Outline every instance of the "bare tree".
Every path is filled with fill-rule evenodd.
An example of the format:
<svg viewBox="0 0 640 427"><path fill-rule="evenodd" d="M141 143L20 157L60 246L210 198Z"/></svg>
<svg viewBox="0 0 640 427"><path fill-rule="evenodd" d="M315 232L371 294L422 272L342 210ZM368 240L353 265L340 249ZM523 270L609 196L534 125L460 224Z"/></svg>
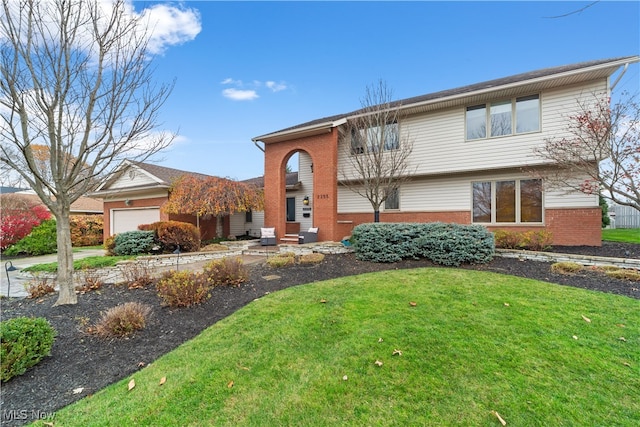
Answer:
<svg viewBox="0 0 640 427"><path fill-rule="evenodd" d="M559 138L549 138L544 141L544 146L536 151L537 156L545 160L553 162L558 167L544 176L546 183L558 188L563 187L589 194L599 194L620 205L631 206L640 211L640 105L637 101L637 96L624 93L619 102L612 106L609 96L601 94L593 94L593 98L578 102L578 113L570 117L566 130L567 136Z"/></svg>
<svg viewBox="0 0 640 427"><path fill-rule="evenodd" d="M95 0L26 0L22 1L2 0L3 13L0 17L0 163L18 172L24 181L34 190L56 218L59 297L56 304L75 304L77 300L73 287L73 265L69 217L71 203L92 189L96 181L124 158L142 161L168 146L175 136L170 133L154 133L160 108L171 92L173 85L155 85L151 78L153 71L147 47L149 39L146 23L130 11L123 0L116 0L112 3ZM46 146L49 155L47 167L43 167L38 155L38 146Z"/></svg>
<svg viewBox="0 0 640 427"><path fill-rule="evenodd" d="M393 94L384 81L380 81L374 86L368 86L361 102L362 109L347 119L347 123L340 128L340 141L344 163L340 171L343 185L369 201L374 211L374 222L379 222L379 212L382 205L388 198L396 196L402 183L409 179L409 158L414 146L408 134L400 132L401 103L391 101Z"/></svg>

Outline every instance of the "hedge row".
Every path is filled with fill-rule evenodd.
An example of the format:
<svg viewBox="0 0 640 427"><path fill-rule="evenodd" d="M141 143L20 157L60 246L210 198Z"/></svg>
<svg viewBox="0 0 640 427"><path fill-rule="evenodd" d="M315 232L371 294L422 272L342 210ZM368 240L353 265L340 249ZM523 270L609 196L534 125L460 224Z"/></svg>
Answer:
<svg viewBox="0 0 640 427"><path fill-rule="evenodd" d="M356 226L353 231L352 236L356 257L361 260L376 262L395 262L405 259L416 259L425 258L442 265L455 266L465 263L479 264L491 261L494 255L495 247L493 234L484 227L477 225L466 225L443 223L369 223Z"/></svg>

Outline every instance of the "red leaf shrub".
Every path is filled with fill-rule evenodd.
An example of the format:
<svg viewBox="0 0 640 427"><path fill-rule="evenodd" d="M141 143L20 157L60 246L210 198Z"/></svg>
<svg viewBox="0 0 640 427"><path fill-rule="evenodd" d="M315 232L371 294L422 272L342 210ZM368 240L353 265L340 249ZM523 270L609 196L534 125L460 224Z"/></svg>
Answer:
<svg viewBox="0 0 640 427"><path fill-rule="evenodd" d="M29 234L34 227L38 225L43 221L51 218L51 215L45 206L37 204L31 204L27 201L20 199L18 195L11 197L13 195L7 195L2 198L2 211L0 217L0 250L3 250L19 241Z"/></svg>
<svg viewBox="0 0 640 427"><path fill-rule="evenodd" d="M165 252L172 252L179 244L181 252L190 252L197 251L200 247L201 242L200 238L200 234L198 230L193 224L176 221L159 221L154 223L141 225L137 228L144 231L154 231L155 235L155 239L162 247Z"/></svg>

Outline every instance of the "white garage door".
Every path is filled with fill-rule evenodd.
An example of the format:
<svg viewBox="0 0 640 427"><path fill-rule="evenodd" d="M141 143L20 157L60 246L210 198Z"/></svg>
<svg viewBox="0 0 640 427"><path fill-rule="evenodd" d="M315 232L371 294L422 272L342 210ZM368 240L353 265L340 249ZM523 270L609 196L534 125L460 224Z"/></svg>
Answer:
<svg viewBox="0 0 640 427"><path fill-rule="evenodd" d="M138 225L143 224L149 224L160 220L160 212L159 208L148 208L146 209L134 209L112 210L112 235L128 231L133 231L138 229Z"/></svg>

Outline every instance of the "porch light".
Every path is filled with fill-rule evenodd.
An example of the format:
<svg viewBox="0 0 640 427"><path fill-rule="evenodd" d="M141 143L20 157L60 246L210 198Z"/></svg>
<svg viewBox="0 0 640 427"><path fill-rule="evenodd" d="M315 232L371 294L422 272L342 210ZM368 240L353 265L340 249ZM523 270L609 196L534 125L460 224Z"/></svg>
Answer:
<svg viewBox="0 0 640 427"><path fill-rule="evenodd" d="M305 196L303 199L303 205L308 206L310 202L309 197L310 196Z"/></svg>

